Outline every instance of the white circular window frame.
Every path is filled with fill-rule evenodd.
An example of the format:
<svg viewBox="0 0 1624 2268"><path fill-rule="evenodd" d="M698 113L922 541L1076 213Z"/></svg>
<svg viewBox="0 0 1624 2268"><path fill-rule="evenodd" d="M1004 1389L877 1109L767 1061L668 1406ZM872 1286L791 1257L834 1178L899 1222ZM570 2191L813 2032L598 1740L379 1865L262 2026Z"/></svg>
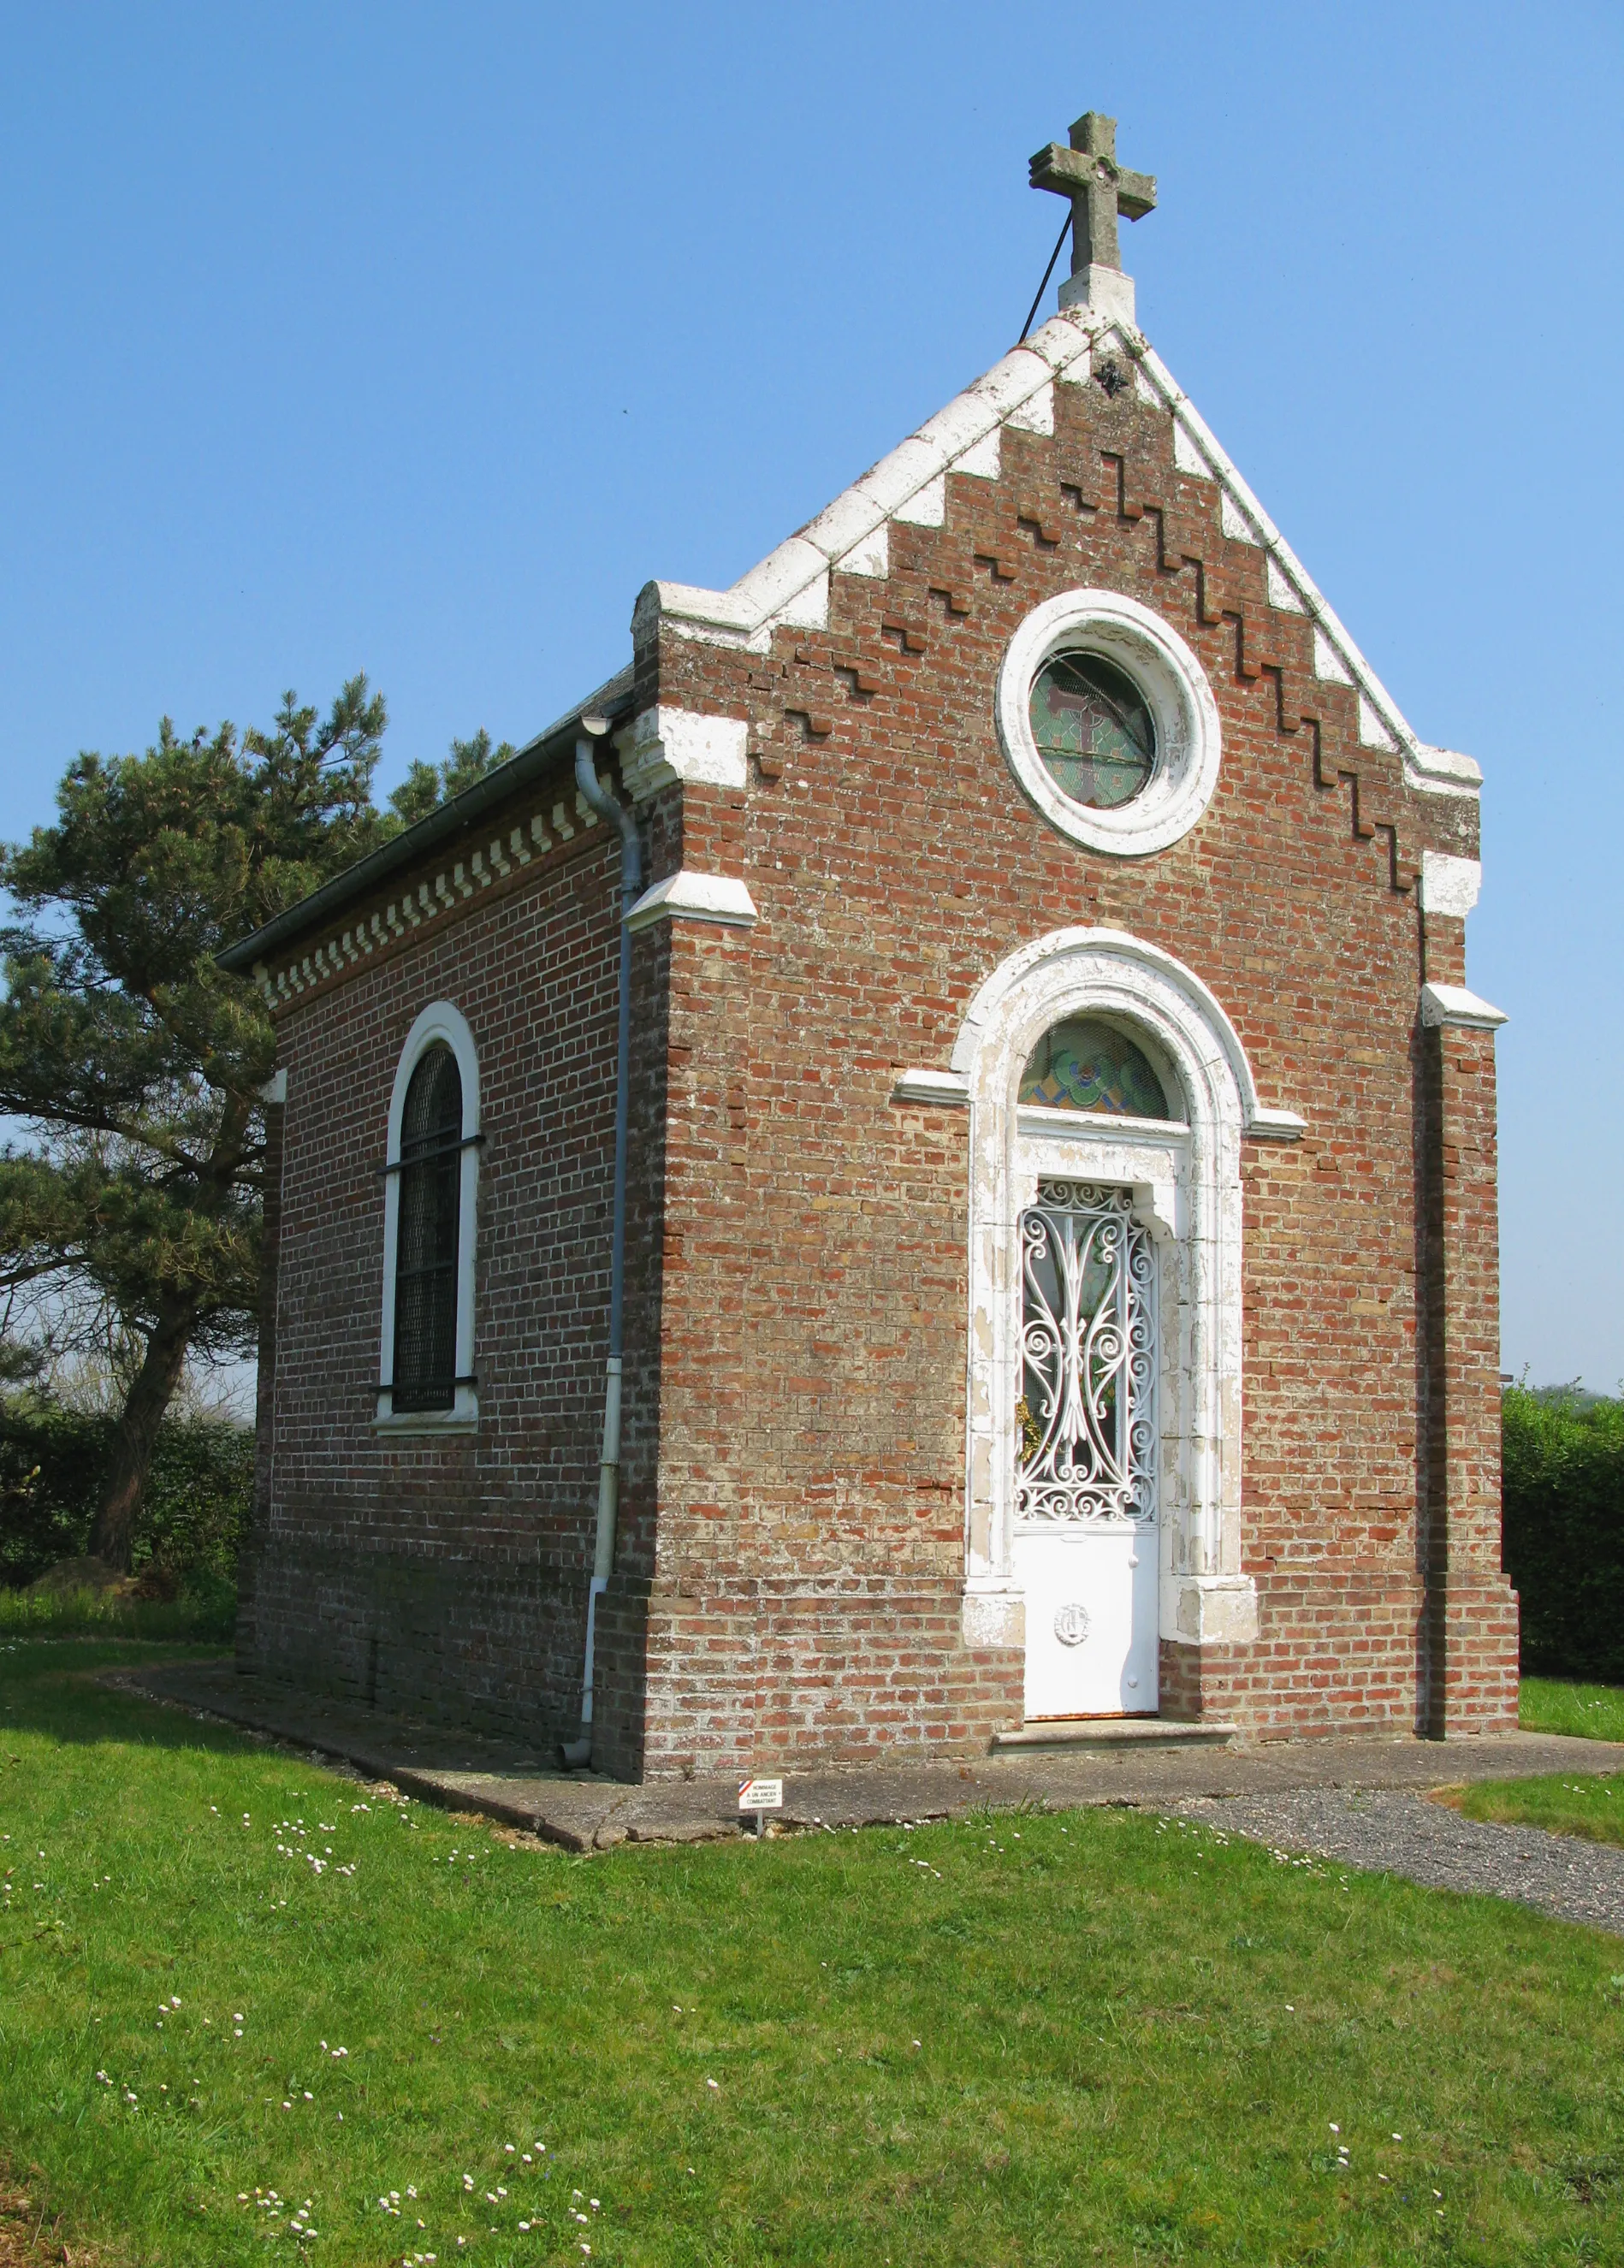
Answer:
<svg viewBox="0 0 1624 2268"><path fill-rule="evenodd" d="M1027 798L1058 831L1086 847L1122 857L1142 857L1167 848L1192 829L1205 811L1216 787L1221 755L1221 721L1212 688L1196 654L1171 626L1141 602L1109 590L1080 589L1051 599L1027 617L1011 640L1000 671L996 699L997 726L1006 758ZM1050 660L1067 653L1096 654L1129 674L1152 712L1157 741L1155 767L1146 787L1128 803L1110 809L1083 806L1067 797L1052 778L1037 750L1030 723L1030 699L1037 674Z"/></svg>

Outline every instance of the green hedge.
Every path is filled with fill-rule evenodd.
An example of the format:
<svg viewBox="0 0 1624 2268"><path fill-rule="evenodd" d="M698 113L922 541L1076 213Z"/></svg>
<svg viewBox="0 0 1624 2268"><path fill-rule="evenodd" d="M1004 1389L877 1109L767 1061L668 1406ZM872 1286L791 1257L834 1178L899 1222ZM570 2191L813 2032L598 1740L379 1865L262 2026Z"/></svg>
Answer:
<svg viewBox="0 0 1624 2268"><path fill-rule="evenodd" d="M0 1586L25 1586L57 1562L85 1553L101 1487L110 1462L114 1418L85 1415L50 1403L20 1397L0 1407ZM224 1420L169 1420L161 1428L131 1555L136 1572L151 1567L188 1587L233 1581L240 1537L247 1530L252 1499L254 1447L253 1430Z"/></svg>
<svg viewBox="0 0 1624 2268"><path fill-rule="evenodd" d="M1561 1390L1531 1391L1520 1387L1506 1390L1503 1405L1503 1501L1506 1565L1522 1600L1522 1667L1532 1673L1624 1683L1624 1401L1588 1397Z"/></svg>

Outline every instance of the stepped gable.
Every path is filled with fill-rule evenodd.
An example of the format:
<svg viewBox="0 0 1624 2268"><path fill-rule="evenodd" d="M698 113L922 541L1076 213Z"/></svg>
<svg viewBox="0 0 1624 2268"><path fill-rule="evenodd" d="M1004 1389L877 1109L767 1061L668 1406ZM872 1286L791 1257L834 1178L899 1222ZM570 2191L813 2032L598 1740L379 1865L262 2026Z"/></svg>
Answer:
<svg viewBox="0 0 1624 2268"><path fill-rule="evenodd" d="M876 673L925 652L934 624L949 631L971 610L977 582L1008 583L1023 558L1061 551L1088 522L1148 523L1156 578L1184 583L1157 601L1171 615L1182 603L1196 623L1232 625L1236 679L1273 684L1279 732L1304 734L1317 787L1347 793L1353 835L1384 848L1390 887L1407 892L1421 874L1423 850L1403 828L1404 792L1453 799L1454 818L1437 814L1450 849L1475 856L1480 768L1471 757L1421 740L1192 403L1140 331L1125 318L1076 305L1052 319L726 592L654 580L641 592L631 621L641 684L657 647L661 699L671 700L681 680L680 641L761 657L776 652L775 632L787 633L780 719L767 726L757 697L749 740L759 777L778 780L797 746L830 739L841 697L861 703L879 688ZM965 572L927 581L923 608L909 585L934 566L919 535L940 530L945 551L963 530L974 534ZM621 736L633 793L647 792L673 776L661 765L639 777L639 752L660 737L652 712ZM981 483L1015 490L1002 524L990 525ZM714 671L692 688L700 706L719 699ZM718 771L677 764L683 777L720 780Z"/></svg>
<svg viewBox="0 0 1624 2268"><path fill-rule="evenodd" d="M1471 757L1422 742L1220 444L1141 332L1122 316L1074 305L1049 320L727 591L651 580L631 616L636 660L594 696L635 712L616 740L624 784L639 802L675 779L737 787L779 781L807 747L830 740L841 706L872 699L885 671L903 673L971 611L977 584L1008 585L1024 559L1062 552L1089 524L1145 525L1155 581L1183 584L1157 598L1163 612L1233 630L1236 679L1273 687L1278 733L1303 735L1315 786L1347 797L1352 836L1374 843L1390 887L1407 894L1436 850L1405 826L1404 792L1453 799L1456 816L1424 831L1474 858L1480 770ZM364 864L252 942L260 949L253 974L277 1010L548 858L567 857L597 822L568 777L573 710L472 792L481 809L459 824L463 797L423 824L433 838L413 858L418 828L391 849L387 876ZM704 713L730 697L716 671L683 672L679 650L686 643L779 659L779 676L748 671L750 720ZM970 533L971 549L950 572L921 541ZM987 490L1013 491L989 523ZM659 706L690 693L691 711Z"/></svg>

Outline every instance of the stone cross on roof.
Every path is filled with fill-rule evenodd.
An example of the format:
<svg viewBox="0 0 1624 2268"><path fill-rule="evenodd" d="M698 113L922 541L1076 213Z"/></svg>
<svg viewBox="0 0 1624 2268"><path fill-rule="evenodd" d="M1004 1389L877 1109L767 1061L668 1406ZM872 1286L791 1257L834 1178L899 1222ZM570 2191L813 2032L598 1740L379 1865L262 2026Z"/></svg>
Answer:
<svg viewBox="0 0 1624 2268"><path fill-rule="evenodd" d="M1073 275L1096 265L1120 272L1118 213L1136 221L1155 207L1157 185L1154 177L1120 168L1116 158L1116 120L1090 110L1070 128L1070 148L1052 143L1030 158L1030 186L1069 197L1072 204Z"/></svg>

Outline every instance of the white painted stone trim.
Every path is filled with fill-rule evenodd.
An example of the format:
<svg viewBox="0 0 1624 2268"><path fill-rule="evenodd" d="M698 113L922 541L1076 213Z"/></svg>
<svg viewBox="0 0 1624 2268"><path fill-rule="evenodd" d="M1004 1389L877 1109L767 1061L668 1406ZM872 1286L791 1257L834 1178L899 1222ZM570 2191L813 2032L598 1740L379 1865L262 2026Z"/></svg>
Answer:
<svg viewBox="0 0 1624 2268"><path fill-rule="evenodd" d="M1000 427L995 425L982 439L974 444L959 457L953 468L958 474L995 481L999 477L1001 466Z"/></svg>
<svg viewBox="0 0 1624 2268"><path fill-rule="evenodd" d="M889 522L882 522L871 534L860 541L838 562L839 572L882 579L890 574Z"/></svg>
<svg viewBox="0 0 1624 2268"><path fill-rule="evenodd" d="M1259 1106L1254 1109L1248 1119L1244 1130L1251 1138L1290 1143L1301 1139L1306 1129L1306 1122L1298 1113Z"/></svg>
<svg viewBox="0 0 1624 2268"><path fill-rule="evenodd" d="M1416 745L1424 762L1431 782L1448 780L1457 783L1459 791L1475 794L1480 786L1482 777L1481 770L1475 759L1465 754L1417 741Z"/></svg>
<svg viewBox="0 0 1624 2268"><path fill-rule="evenodd" d="M469 1138L480 1131L478 1057L471 1030L456 1005L442 999L424 1008L412 1024L398 1063L388 1109L386 1160L389 1167L399 1166L402 1112L410 1076L427 1049L439 1042L449 1046L457 1062L461 1085L463 1148L460 1155L459 1225L455 1369L459 1380L471 1377L474 1366L474 1307L479 1150ZM383 1276L376 1429L391 1433L470 1432L477 1428L477 1389L468 1384L456 1385L452 1410L395 1413L392 1394L399 1214L399 1172L388 1172L384 1183Z"/></svg>
<svg viewBox="0 0 1624 2268"><path fill-rule="evenodd" d="M675 705L662 705L643 711L615 738L624 785L636 802L644 801L663 788L680 781L741 788L746 784L749 726L746 719L693 712Z"/></svg>
<svg viewBox="0 0 1624 2268"><path fill-rule="evenodd" d="M626 917L626 927L636 933L663 919L683 918L724 926L750 928L757 922L757 909L744 881L738 878L705 873L683 868L651 887L640 896Z"/></svg>
<svg viewBox="0 0 1624 2268"><path fill-rule="evenodd" d="M1062 310L1076 309L1089 312L1107 321L1119 321L1132 326L1135 320L1135 279L1120 270L1093 263L1072 273L1060 283L1058 303Z"/></svg>
<svg viewBox="0 0 1624 2268"><path fill-rule="evenodd" d="M1050 380L1010 412L1005 422L1009 428L1051 438L1054 431L1054 384Z"/></svg>
<svg viewBox="0 0 1624 2268"><path fill-rule="evenodd" d="M380 1396L380 1414L373 1419L373 1431L380 1436L476 1435L478 1429L476 1395L471 1388L457 1388L457 1403L451 1410L431 1410L399 1413L385 1412L382 1404L387 1397Z"/></svg>
<svg viewBox="0 0 1624 2268"><path fill-rule="evenodd" d="M1197 446L1192 436L1185 423L1175 417L1173 427L1173 453L1176 469L1189 475L1211 479L1213 475L1211 468Z"/></svg>
<svg viewBox="0 0 1624 2268"><path fill-rule="evenodd" d="M287 1098L287 1072L285 1067L277 1070L259 1091L260 1098L266 1105L285 1105Z"/></svg>
<svg viewBox="0 0 1624 2268"><path fill-rule="evenodd" d="M1400 756L1409 784L1430 793L1476 795L1483 775L1473 759L1421 741L1190 399L1134 324L1133 279L1096 268L1061 289L1062 311L835 499L823 512L723 593L661 580L646 585L633 610L633 636L647 636L661 618L683 636L764 652L779 622L819 625L827 620L830 569L874 574L874 536L889 519L941 526L946 510L945 475L1007 423L1038 432L1052 431L1054 382L1087 382L1096 349L1119 352L1134 365L1137 390L1170 414L1177 469L1218 483L1224 529L1266 553L1270 602L1314 619L1318 674L1356 687Z"/></svg>
<svg viewBox="0 0 1624 2268"><path fill-rule="evenodd" d="M1422 910L1465 919L1478 903L1481 880L1480 861L1429 850L1423 851L1421 883L1421 901Z"/></svg>
<svg viewBox="0 0 1624 2268"><path fill-rule="evenodd" d="M1251 1577L1198 1575L1185 1578L1178 1586L1171 1613L1180 1641L1199 1645L1244 1644L1254 1641L1259 1634L1259 1607L1255 1581ZM1163 1635L1174 1635L1164 1628Z"/></svg>
<svg viewBox="0 0 1624 2268"><path fill-rule="evenodd" d="M1263 541L1260 533L1244 512L1231 489L1226 484L1221 489L1220 504L1221 532L1228 537L1260 548Z"/></svg>
<svg viewBox="0 0 1624 2268"><path fill-rule="evenodd" d="M1449 1026L1493 1030L1509 1021L1507 1014L1464 987L1428 983L1421 985L1420 998L1421 1021L1424 1027L1434 1028Z"/></svg>
<svg viewBox="0 0 1624 2268"><path fill-rule="evenodd" d="M1165 950L1122 931L1078 926L1053 932L1014 952L983 981L966 1012L950 1058L953 1069L969 1077L984 1045L985 1033L1007 1015L1005 1003L1040 966L1056 966L1067 954L1099 953L1123 965L1138 964L1144 968L1146 987L1169 985L1184 991L1188 1000L1186 1013L1218 1036L1240 1097L1243 1131L1289 1138L1303 1130L1305 1122L1294 1112L1261 1106L1244 1048L1218 999L1200 978Z"/></svg>
<svg viewBox="0 0 1624 2268"><path fill-rule="evenodd" d="M1357 704L1359 741L1362 746L1382 750L1388 753L1398 753L1398 743L1364 692L1360 690Z"/></svg>
<svg viewBox="0 0 1624 2268"><path fill-rule="evenodd" d="M1121 932L1075 929L1053 932L1012 954L980 986L952 1052L971 1094L964 1632L968 1642L993 1642L985 1633L1014 1630L1014 1405L1018 1395L1018 1217L1046 1173L1134 1188L1137 1211L1163 1248L1161 1634L1189 1643L1245 1642L1257 1635L1255 1590L1240 1568L1243 1317L1241 1138L1257 1108L1255 1084L1232 1025L1204 983L1170 955ZM1185 1126L1079 1114L1022 1113L1017 1101L1022 1073L1039 1037L1064 1017L1089 1012L1115 1016L1145 1032L1174 1074L1189 1116Z"/></svg>
<svg viewBox="0 0 1624 2268"><path fill-rule="evenodd" d="M1139 858L1163 850L1186 835L1205 812L1218 783L1222 733L1215 698L1198 657L1171 624L1140 601L1111 591L1092 587L1060 593L1028 614L1008 644L996 685L996 719L1005 757L1027 798L1059 832L1088 847L1118 856ZM1065 795L1044 766L1030 729L1029 695L1045 662L1063 652L1096 652L1121 666L1140 688L1154 715L1158 745L1155 768L1147 786L1134 800L1111 810L1085 808Z"/></svg>
<svg viewBox="0 0 1624 2268"><path fill-rule="evenodd" d="M940 526L945 524L946 510L945 475L939 475L925 483L897 508L893 517L899 523L928 526Z"/></svg>
<svg viewBox="0 0 1624 2268"><path fill-rule="evenodd" d="M414 887L404 889L380 911L353 920L351 925L275 968L256 961L251 977L271 1008L290 1003L314 986L360 962L447 910L599 823L599 816L573 785L548 808L542 806Z"/></svg>
<svg viewBox="0 0 1624 2268"><path fill-rule="evenodd" d="M1270 603L1280 610L1302 614L1306 611L1302 600L1281 570L1272 552L1266 559L1266 575L1267 593Z"/></svg>
<svg viewBox="0 0 1624 2268"><path fill-rule="evenodd" d="M961 1607L961 1636L965 1646L971 1650L996 1647L1023 1648L1025 1641L1026 1612L1024 1591L1016 1580L974 1576L967 1583Z"/></svg>
<svg viewBox="0 0 1624 2268"><path fill-rule="evenodd" d="M901 1071L896 1076L892 1092L894 1103L967 1108L970 1101L969 1082L963 1072L919 1068Z"/></svg>
<svg viewBox="0 0 1624 2268"><path fill-rule="evenodd" d="M1407 783L1421 791L1450 794L1475 794L1481 785L1481 770L1473 759L1421 743L1346 629L1192 403L1142 335L1135 333L1130 342L1175 422L1175 456L1182 469L1203 474L1221 485L1226 515L1232 515L1235 533L1249 527L1243 539L1262 545L1280 578L1296 594L1301 608L1315 621L1317 671L1321 676L1355 684L1402 758Z"/></svg>

